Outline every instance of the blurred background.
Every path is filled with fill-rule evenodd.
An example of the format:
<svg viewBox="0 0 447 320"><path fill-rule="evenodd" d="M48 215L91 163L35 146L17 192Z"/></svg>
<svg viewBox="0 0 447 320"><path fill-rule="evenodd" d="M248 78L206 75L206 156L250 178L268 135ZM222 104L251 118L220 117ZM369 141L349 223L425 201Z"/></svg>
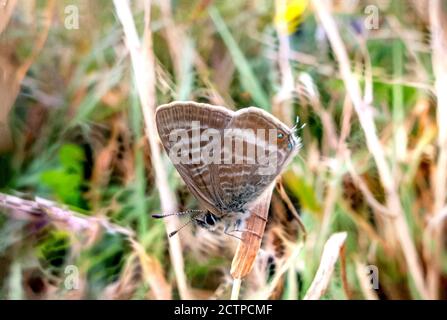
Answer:
<svg viewBox="0 0 447 320"><path fill-rule="evenodd" d="M300 132L304 148L281 177L281 185L274 191L263 241L252 271L243 281L240 297L266 299L304 299L320 265L331 270L320 299L447 299L446 217L447 213L447 30L447 7L444 1L365 0L315 1L298 0L168 1L106 1L0 0L0 299L228 299L231 288L230 264L238 241L219 232L210 232L191 226L169 241L166 234L177 224L177 220L153 220L150 214L199 208L197 202L190 194L153 134L153 114L156 106L176 100L191 100L225 106L234 110L253 105L265 109L291 126L298 117L306 125ZM325 241L335 232L347 232L342 247L328 252L330 259L322 259ZM141 40L140 52L131 46ZM307 230L301 230L297 213Z"/></svg>

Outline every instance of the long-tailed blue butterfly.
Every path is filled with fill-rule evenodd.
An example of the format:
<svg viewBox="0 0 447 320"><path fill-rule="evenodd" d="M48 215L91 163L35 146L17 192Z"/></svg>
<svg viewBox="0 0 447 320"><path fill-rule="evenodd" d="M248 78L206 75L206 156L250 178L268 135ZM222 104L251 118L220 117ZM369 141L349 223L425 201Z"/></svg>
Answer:
<svg viewBox="0 0 447 320"><path fill-rule="evenodd" d="M163 146L178 172L191 192L206 210L192 210L171 214L157 214L152 217L160 218L172 215L191 214L191 221L207 229L214 229L221 221L224 225L224 232L228 234L237 231L243 231L244 221L250 214L249 207L264 191L274 183L277 177L301 147L300 139L296 134L297 126L290 128L269 113L259 108L253 107L244 108L234 112L224 107L187 101L188 102L175 102L159 106L156 112L156 125ZM178 230L171 233L170 236L174 235Z"/></svg>

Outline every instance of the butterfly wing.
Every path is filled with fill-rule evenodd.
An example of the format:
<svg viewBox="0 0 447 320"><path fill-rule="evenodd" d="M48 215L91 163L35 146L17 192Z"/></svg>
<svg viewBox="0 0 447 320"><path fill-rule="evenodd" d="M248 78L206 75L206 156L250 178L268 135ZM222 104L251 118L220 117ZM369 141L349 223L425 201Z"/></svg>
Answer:
<svg viewBox="0 0 447 320"><path fill-rule="evenodd" d="M273 183L287 163L297 151L297 141L292 141L292 146L289 142L288 137L296 139L290 129L281 122L263 110L258 108L251 107L242 109L235 113L227 128L231 130L236 130L233 136L238 136L237 130L244 130L239 135L243 137L243 148L237 148L233 144L234 154L231 163L227 164L223 163L218 167L218 171L216 177L220 190L218 191L225 204L235 212L242 211L247 204L257 199L267 187ZM278 139L277 133L283 134L283 139ZM236 163L236 157L242 159L242 163ZM271 143L276 142L276 147ZM254 154L252 150L256 150Z"/></svg>
<svg viewBox="0 0 447 320"><path fill-rule="evenodd" d="M197 134L201 135L205 130L210 129L218 132L221 137L223 136L223 130L230 122L234 113L232 111L222 107L192 102L175 102L157 107L156 118L157 130L164 148L180 175L191 192L206 208L217 215L220 215L222 200L215 179L218 165L215 163L210 163L200 158L200 153L207 145L211 141L197 141Z"/></svg>

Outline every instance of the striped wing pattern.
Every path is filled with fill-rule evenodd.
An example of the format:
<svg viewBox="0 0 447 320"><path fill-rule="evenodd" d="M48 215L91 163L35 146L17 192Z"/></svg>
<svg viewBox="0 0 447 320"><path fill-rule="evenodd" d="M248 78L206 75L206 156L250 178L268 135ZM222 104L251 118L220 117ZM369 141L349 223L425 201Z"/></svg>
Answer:
<svg viewBox="0 0 447 320"><path fill-rule="evenodd" d="M266 188L274 181L281 170L290 152L287 148L278 143L274 151L276 154L271 155L268 150L269 142L269 129L274 129L283 131L290 130L271 120L272 116L263 112L258 108L251 107L242 109L236 112L227 129L248 129L256 135L256 139L254 140L246 135L243 141L243 147L240 152L235 152L231 163L227 164L223 163L218 167L216 180L219 181L220 190L224 203L228 204L228 211L238 212L242 210L245 205L257 199ZM266 162L263 167L259 162L259 157L263 154L273 156L277 162ZM242 152L243 163L237 164L235 157L240 156ZM268 174L259 170L262 167L272 169ZM252 159L253 152L248 153L247 150L255 150L256 159ZM257 129L266 129L258 133Z"/></svg>
<svg viewBox="0 0 447 320"><path fill-rule="evenodd" d="M162 143L168 155L172 158L170 152L175 142L170 141L169 136L175 130L183 130L187 132L188 136L188 140L182 141L186 146L189 146L188 158L192 159L192 155L196 156L195 152L200 152L192 145L192 132L193 128L192 123L197 120L200 124L200 133L209 128L217 129L223 137L223 129L228 125L232 118L232 111L224 108L211 108L206 104L192 103L173 103L161 106L157 109L156 118L157 129ZM175 167L191 192L207 209L219 216L221 215L218 205L222 202L218 190L218 186L214 180L215 176L216 165L211 164L197 163L189 163L173 161ZM204 147L206 143L202 142L200 145L200 149Z"/></svg>
<svg viewBox="0 0 447 320"><path fill-rule="evenodd" d="M295 150L287 148L287 143L278 142L274 155L276 160L275 167L269 174L261 173L259 163L255 160L251 159L252 153L247 153L250 147L256 148L256 156L261 152L265 152L269 142L268 129L276 129L286 134L290 132L289 128L268 113L258 108L251 107L242 109L236 112L221 107L191 102L175 102L158 107L156 115L156 122L159 135L163 145L179 173L194 196L210 211L218 216L222 216L228 213L243 212L246 205L257 198L275 179ZM194 127L192 123L197 120L200 124L200 134L207 129L217 130L220 134L220 141L221 159L225 159L225 153L229 147L233 148L232 159L227 164L223 161L216 163L205 163L201 160L197 163L189 163L174 161L172 151L175 145L179 140L171 141L169 137L174 130L182 130L187 132L189 139L179 143L189 146L188 159L205 148L209 142L203 141L198 144L192 140ZM228 144L224 144L224 137L228 137L228 133L232 132L236 138L240 129L251 129L256 134L258 129L265 129L264 134L257 135L257 139L243 139L243 147L241 152L235 152L235 142ZM236 163L236 157L241 157L242 163Z"/></svg>

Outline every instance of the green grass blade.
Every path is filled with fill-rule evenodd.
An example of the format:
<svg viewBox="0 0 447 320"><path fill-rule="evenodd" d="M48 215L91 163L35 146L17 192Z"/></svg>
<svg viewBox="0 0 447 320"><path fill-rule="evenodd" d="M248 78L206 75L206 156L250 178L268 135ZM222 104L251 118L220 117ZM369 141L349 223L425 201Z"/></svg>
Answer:
<svg viewBox="0 0 447 320"><path fill-rule="evenodd" d="M222 38L232 57L240 76L241 83L244 89L250 93L255 103L260 107L269 111L270 107L269 99L257 79L249 63L233 37L221 16L216 8L212 6L208 12L215 25L218 32Z"/></svg>

